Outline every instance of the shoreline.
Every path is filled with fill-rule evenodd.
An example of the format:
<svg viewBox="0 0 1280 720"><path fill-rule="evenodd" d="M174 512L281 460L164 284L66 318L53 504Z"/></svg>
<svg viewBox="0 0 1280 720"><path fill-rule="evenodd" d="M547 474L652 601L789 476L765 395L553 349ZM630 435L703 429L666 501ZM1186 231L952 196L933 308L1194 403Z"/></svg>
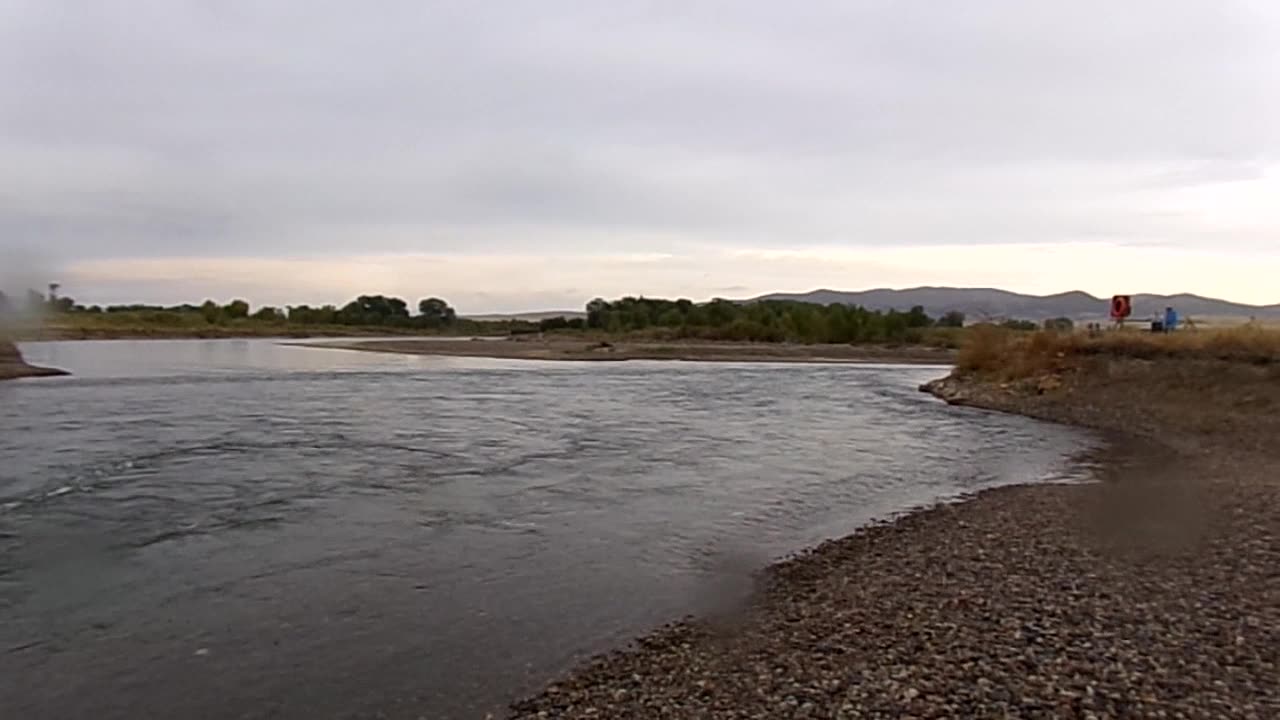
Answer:
<svg viewBox="0 0 1280 720"><path fill-rule="evenodd" d="M54 377L70 375L69 373L59 369L34 366L23 363L5 363L0 365L0 381L13 380L27 378Z"/></svg>
<svg viewBox="0 0 1280 720"><path fill-rule="evenodd" d="M1012 384L951 375L921 388L951 403L1103 430L1111 440L1095 458L1100 482L1085 484L1021 484L986 490L962 501L925 508L821 544L763 569L757 599L736 618L683 619L581 666L537 694L512 704L510 718L646 717L1092 717L1263 717L1280 707L1280 584L1272 571L1280 561L1280 489L1268 470L1280 455L1271 445L1280 420L1264 422L1240 413L1239 401L1266 392L1280 393L1264 370L1232 367L1235 389L1207 402L1192 393L1168 399L1142 392L1167 386L1169 376L1213 377L1225 368L1183 367L1173 361L1158 372L1143 364L1113 363L1072 375Z"/></svg>
<svg viewBox="0 0 1280 720"><path fill-rule="evenodd" d="M646 360L719 362L785 362L851 364L899 364L950 365L955 359L954 351L923 346L808 345L784 343L695 342L687 341L660 342L624 340L605 342L571 339L504 339L481 339L379 340L325 343L291 343L303 347L395 354L528 360L612 362Z"/></svg>
<svg viewBox="0 0 1280 720"><path fill-rule="evenodd" d="M64 376L70 374L65 371L53 368L34 366L26 363L16 346L7 340L0 340L0 381L28 378Z"/></svg>

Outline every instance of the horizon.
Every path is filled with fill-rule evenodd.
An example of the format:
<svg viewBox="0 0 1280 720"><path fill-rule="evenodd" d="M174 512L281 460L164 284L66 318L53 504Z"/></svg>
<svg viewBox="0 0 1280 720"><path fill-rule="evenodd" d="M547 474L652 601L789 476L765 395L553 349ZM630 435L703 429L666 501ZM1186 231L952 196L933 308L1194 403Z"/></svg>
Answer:
<svg viewBox="0 0 1280 720"><path fill-rule="evenodd" d="M11 62L0 64L0 149L13 180L0 195L0 287L42 287L53 280L81 302L166 304L241 297L257 305L338 304L359 294L445 298L468 315L580 307L593 297L747 297L828 287L990 287L1041 295L1080 289L1100 298L1123 292L1189 293L1255 305L1280 304L1280 208L1271 199L1280 195L1280 101L1265 81L1280 74L1280 7L1263 2L1082 2L1056 8L987 0L957 5L817 2L796 9L752 2L607 7L567 0L500 8L465 8L392 0L373 13L285 0L266 8L252 2L123 4L71 11L65 2L0 2L0 39Z"/></svg>
<svg viewBox="0 0 1280 720"><path fill-rule="evenodd" d="M765 299L789 299L824 293L852 295L880 292L902 293L915 291L998 292L1024 297L1044 299L1075 294L1085 294L1104 304L1110 296L1102 296L1079 289L1040 294L1020 293L1002 288L985 286L946 286L925 285L896 288L880 286L858 289L818 288L802 291L775 291L749 297L733 297L685 298L702 305L718 299L736 302L748 302ZM239 297L190 299L164 303L125 302L105 304L85 301L69 293L62 292L63 288L59 283L59 296L73 301L81 307L104 306L154 305L166 307L197 306L208 300L224 305L242 299L252 308L273 307L284 309L291 307L341 307L361 295L381 295L406 301L412 313L416 313L417 303L429 296L401 296L370 292L331 302L274 304L256 302L250 298ZM442 297L462 318L541 315L559 313L582 313L590 299L575 307L547 307L502 311L471 311L456 306L447 298ZM1139 291L1127 291L1119 294L1168 298L1182 297L1204 301L1227 303L1268 310L1280 308L1280 303L1252 304L1221 297L1208 296L1190 292L1154 293ZM670 300L683 299L678 296L663 296L626 293L620 295L592 297L612 301L627 297L634 297L658 300ZM46 288L28 288L21 293L0 289L2 293L13 299L28 291L45 293Z"/></svg>

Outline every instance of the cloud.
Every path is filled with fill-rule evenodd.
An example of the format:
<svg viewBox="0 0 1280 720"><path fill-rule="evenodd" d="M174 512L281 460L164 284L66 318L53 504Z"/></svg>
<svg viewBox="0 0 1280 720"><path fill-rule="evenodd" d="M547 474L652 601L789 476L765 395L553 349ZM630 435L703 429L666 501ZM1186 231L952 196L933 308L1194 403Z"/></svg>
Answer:
<svg viewBox="0 0 1280 720"><path fill-rule="evenodd" d="M655 256L655 269L748 249L870 253L917 248L922 260L901 282L947 275L973 285L988 273L965 253L947 255L959 265L934 268L935 247L1109 243L1165 252L1158 265L1195 255L1266 251L1280 228L1276 174L1280 99L1269 86L1280 73L1280 12L1270 3L1145 0L1120 4L1094 0L1051 6L1003 0L956 3L817 0L793 7L760 0L599 4L567 0L485 4L387 0L374 13L344 3L159 0L83 4L62 0L0 0L0 247L39 248L71 276L87 267L183 267L216 295L263 291L208 270L361 257L458 257L481 266L501 256L596 267L601 257ZM546 291L568 296L637 292L632 275L585 276ZM673 270L684 284L666 283L692 296L756 281ZM336 300L346 291L345 281L335 278L298 288ZM117 298L134 291L126 272L112 286L97 280L92 292ZM1185 267L1176 274L1201 292L1213 281ZM814 286L830 275L815 265L810 275L777 279ZM1234 294L1273 292L1260 286L1229 285ZM174 277L168 292L193 287ZM527 296L532 306L561 296Z"/></svg>

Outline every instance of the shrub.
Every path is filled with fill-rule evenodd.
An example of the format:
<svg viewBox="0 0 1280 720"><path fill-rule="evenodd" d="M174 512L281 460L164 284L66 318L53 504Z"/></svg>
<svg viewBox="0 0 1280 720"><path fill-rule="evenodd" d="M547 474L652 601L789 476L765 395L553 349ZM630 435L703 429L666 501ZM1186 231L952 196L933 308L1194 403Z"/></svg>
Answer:
<svg viewBox="0 0 1280 720"><path fill-rule="evenodd" d="M1005 366L1012 336L1008 330L989 324L982 324L971 327L961 341L956 363L958 370L967 373L987 373L996 371Z"/></svg>

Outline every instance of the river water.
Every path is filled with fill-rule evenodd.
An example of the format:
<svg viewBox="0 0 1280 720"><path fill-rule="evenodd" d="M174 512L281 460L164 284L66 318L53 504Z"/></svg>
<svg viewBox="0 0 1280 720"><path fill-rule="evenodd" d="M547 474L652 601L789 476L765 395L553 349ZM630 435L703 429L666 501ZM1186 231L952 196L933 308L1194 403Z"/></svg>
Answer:
<svg viewBox="0 0 1280 720"><path fill-rule="evenodd" d="M951 408L915 390L946 368L692 363L557 363L384 355L289 346L266 340L39 342L23 346L30 361L70 369L73 377L0 383L0 709L11 718L481 718L583 659L669 619L731 607L750 589L750 573L775 558L915 506L998 484L1082 477L1071 458L1094 441L1084 433L1023 418Z"/></svg>

